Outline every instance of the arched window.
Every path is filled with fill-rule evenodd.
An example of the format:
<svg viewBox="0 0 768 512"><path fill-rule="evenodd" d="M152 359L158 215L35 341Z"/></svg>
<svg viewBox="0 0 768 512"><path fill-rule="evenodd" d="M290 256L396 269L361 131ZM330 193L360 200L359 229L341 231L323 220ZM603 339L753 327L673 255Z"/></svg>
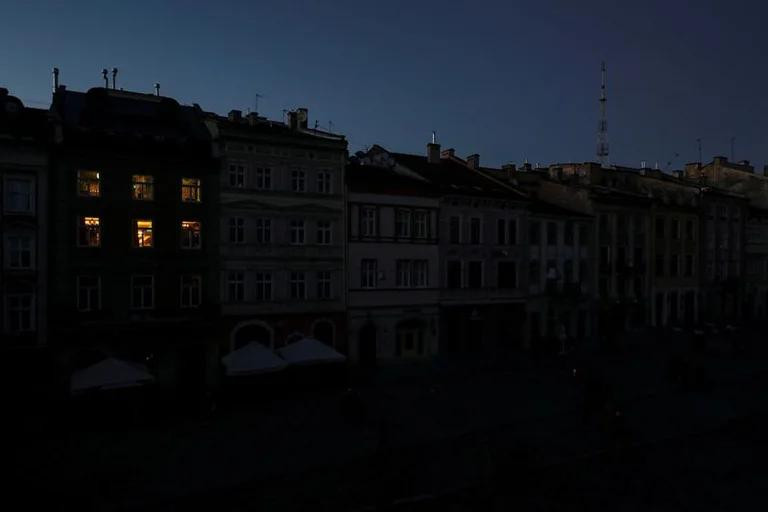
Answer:
<svg viewBox="0 0 768 512"><path fill-rule="evenodd" d="M231 336L231 340L232 350L236 350L254 341L260 343L269 348L274 348L274 333L272 328L264 322L260 321L248 321L237 325L233 330Z"/></svg>

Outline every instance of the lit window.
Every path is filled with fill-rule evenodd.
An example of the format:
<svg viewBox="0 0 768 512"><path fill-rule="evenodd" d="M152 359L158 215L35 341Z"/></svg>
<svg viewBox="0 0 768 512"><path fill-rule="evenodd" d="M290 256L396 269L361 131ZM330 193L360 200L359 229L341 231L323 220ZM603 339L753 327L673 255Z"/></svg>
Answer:
<svg viewBox="0 0 768 512"><path fill-rule="evenodd" d="M292 220L290 223L290 243L293 245L303 245L305 242L305 224L303 220Z"/></svg>
<svg viewBox="0 0 768 512"><path fill-rule="evenodd" d="M228 292L227 295L230 302L242 302L244 299L244 274L240 271L232 271L228 273L227 280L227 288Z"/></svg>
<svg viewBox="0 0 768 512"><path fill-rule="evenodd" d="M78 192L79 196L92 197L100 197L100 173L97 171L91 171L81 170L77 172Z"/></svg>
<svg viewBox="0 0 768 512"><path fill-rule="evenodd" d="M290 278L289 282L290 288L290 299L306 299L306 289L305 272L290 272Z"/></svg>
<svg viewBox="0 0 768 512"><path fill-rule="evenodd" d="M201 302L201 276L197 275L182 275L181 280L180 306L183 308L195 308L200 306Z"/></svg>
<svg viewBox="0 0 768 512"><path fill-rule="evenodd" d="M78 311L92 311L99 310L101 306L101 286L100 277L96 276L77 276L77 307Z"/></svg>
<svg viewBox="0 0 768 512"><path fill-rule="evenodd" d="M13 294L6 296L6 331L14 333L28 332L34 330L34 298L33 294Z"/></svg>
<svg viewBox="0 0 768 512"><path fill-rule="evenodd" d="M305 171L293 170L291 176L292 191L297 192L305 192Z"/></svg>
<svg viewBox="0 0 768 512"><path fill-rule="evenodd" d="M245 179L245 169L243 165L235 164L229 164L229 184L231 187L242 188L244 187Z"/></svg>
<svg viewBox="0 0 768 512"><path fill-rule="evenodd" d="M5 182L5 211L12 212L32 212L33 206L33 183L31 179L17 178L8 178Z"/></svg>
<svg viewBox="0 0 768 512"><path fill-rule="evenodd" d="M100 247L101 232L100 227L100 217L78 217L78 245L82 247Z"/></svg>
<svg viewBox="0 0 768 512"><path fill-rule="evenodd" d="M317 299L331 299L331 271L321 271L317 273Z"/></svg>
<svg viewBox="0 0 768 512"><path fill-rule="evenodd" d="M320 171L317 176L317 189L319 193L328 194L332 194L332 176L330 172L324 171Z"/></svg>
<svg viewBox="0 0 768 512"><path fill-rule="evenodd" d="M229 241L232 243L244 243L244 219L239 217L234 217L229 219Z"/></svg>
<svg viewBox="0 0 768 512"><path fill-rule="evenodd" d="M185 249L201 249L201 224L197 221L181 221L181 247Z"/></svg>
<svg viewBox="0 0 768 512"><path fill-rule="evenodd" d="M201 202L201 180L196 178L182 178L181 195L182 202L190 202L197 203Z"/></svg>
<svg viewBox="0 0 768 512"><path fill-rule="evenodd" d="M321 245L326 245L331 244L332 236L331 221L317 221L317 243Z"/></svg>
<svg viewBox="0 0 768 512"><path fill-rule="evenodd" d="M256 288L255 286L256 300L268 301L272 300L272 274L268 272L257 272L255 275Z"/></svg>
<svg viewBox="0 0 768 512"><path fill-rule="evenodd" d="M28 269L33 267L33 254L32 250L33 242L32 236L28 235L9 235L7 238L7 267L14 269Z"/></svg>
<svg viewBox="0 0 768 512"><path fill-rule="evenodd" d="M153 224L152 220L134 220L134 247L141 248L149 248L153 247Z"/></svg>
<svg viewBox="0 0 768 512"><path fill-rule="evenodd" d="M132 175L132 198L135 200L140 200L149 201L154 199L154 178L150 175Z"/></svg>
<svg viewBox="0 0 768 512"><path fill-rule="evenodd" d="M134 309L152 309L154 306L154 276L150 275L134 275L131 279L131 307Z"/></svg>

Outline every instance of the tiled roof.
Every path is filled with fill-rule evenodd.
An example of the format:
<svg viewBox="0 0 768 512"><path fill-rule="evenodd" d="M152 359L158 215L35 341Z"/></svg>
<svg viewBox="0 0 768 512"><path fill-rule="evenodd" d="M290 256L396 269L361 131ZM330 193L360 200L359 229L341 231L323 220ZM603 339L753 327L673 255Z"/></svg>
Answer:
<svg viewBox="0 0 768 512"><path fill-rule="evenodd" d="M426 181L402 174L393 169L375 165L363 165L354 163L347 166L346 171L347 182L351 192L362 192L398 195L416 195L432 197L436 197L440 195L437 187Z"/></svg>

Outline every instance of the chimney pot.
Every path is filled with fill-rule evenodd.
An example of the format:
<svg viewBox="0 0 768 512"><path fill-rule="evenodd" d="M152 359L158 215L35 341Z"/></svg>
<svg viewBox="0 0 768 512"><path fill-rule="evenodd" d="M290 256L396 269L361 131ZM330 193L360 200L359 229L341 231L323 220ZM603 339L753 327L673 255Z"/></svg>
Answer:
<svg viewBox="0 0 768 512"><path fill-rule="evenodd" d="M52 71L53 81L53 92L55 93L59 86L59 69L55 66Z"/></svg>
<svg viewBox="0 0 768 512"><path fill-rule="evenodd" d="M470 155L466 158L467 166L471 169L475 170L479 169L480 165L480 155L475 153Z"/></svg>
<svg viewBox="0 0 768 512"><path fill-rule="evenodd" d="M240 121L242 116L242 112L239 110L231 110L228 115L228 117L229 121L234 122L238 122Z"/></svg>
<svg viewBox="0 0 768 512"><path fill-rule="evenodd" d="M455 152L454 148L448 148L450 149L443 150L441 153L441 157L444 158L452 158L455 156Z"/></svg>
<svg viewBox="0 0 768 512"><path fill-rule="evenodd" d="M435 164L440 163L440 154L441 156L440 144L430 142L427 145L427 159L428 163Z"/></svg>

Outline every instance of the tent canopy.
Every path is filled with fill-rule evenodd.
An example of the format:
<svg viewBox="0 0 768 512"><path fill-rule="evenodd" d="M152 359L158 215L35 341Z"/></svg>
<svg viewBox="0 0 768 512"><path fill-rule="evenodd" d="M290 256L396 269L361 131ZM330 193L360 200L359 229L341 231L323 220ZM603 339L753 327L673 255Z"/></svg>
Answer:
<svg viewBox="0 0 768 512"><path fill-rule="evenodd" d="M77 393L92 389L115 389L139 386L154 381L154 377L149 372L147 368L143 365L110 357L108 357L95 364L73 373L70 380L70 392Z"/></svg>
<svg viewBox="0 0 768 512"><path fill-rule="evenodd" d="M304 338L279 349L278 354L289 364L299 365L304 364L331 363L345 361L346 357L327 345L313 338Z"/></svg>
<svg viewBox="0 0 768 512"><path fill-rule="evenodd" d="M278 371L286 367L285 361L276 355L271 350L260 343L254 341L238 349L231 352L222 358L222 362L226 369L226 374L231 376L240 375L250 375Z"/></svg>

